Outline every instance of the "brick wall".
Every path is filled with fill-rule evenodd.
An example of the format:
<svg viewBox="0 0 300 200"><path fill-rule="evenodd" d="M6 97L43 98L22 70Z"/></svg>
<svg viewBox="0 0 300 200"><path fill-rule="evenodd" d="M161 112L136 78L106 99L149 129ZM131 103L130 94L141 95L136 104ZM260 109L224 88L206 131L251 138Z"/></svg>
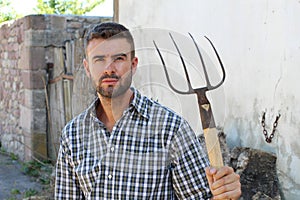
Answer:
<svg viewBox="0 0 300 200"><path fill-rule="evenodd" d="M46 15L30 15L10 23L0 25L0 109L0 139L2 147L9 152L13 152L23 160L30 160L33 156L39 158L44 159L48 158L47 145L48 120L46 99L48 80L48 68L54 60L54 48L60 47L64 47L66 41L81 38L89 25L112 19L108 18L93 17Z"/></svg>

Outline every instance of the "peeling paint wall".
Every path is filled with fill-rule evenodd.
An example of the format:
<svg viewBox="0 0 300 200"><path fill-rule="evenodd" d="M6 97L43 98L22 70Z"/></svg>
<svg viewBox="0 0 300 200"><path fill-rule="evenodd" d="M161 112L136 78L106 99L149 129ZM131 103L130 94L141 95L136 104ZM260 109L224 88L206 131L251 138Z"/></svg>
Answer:
<svg viewBox="0 0 300 200"><path fill-rule="evenodd" d="M191 31L198 41L205 35L213 41L218 50L226 68L227 77L222 89L224 98L217 98L213 96L219 91L211 92L211 101L218 126L224 127L229 146L240 146L260 149L277 154L277 168L284 199L300 199L300 175L298 171L300 164L300 148L299 144L300 128L300 92L299 88L300 62L300 0L259 0L227 1L215 0L211 1L195 0L142 0L138 1L130 0L123 1L119 0L119 21L132 29L153 28L175 31L184 35ZM193 99L188 104L186 100L179 100L179 106L173 108L185 115L197 131L200 125L195 122L195 118L191 116L196 105ZM274 120L279 113L281 114L275 136L271 144L265 143L261 125L262 112L266 112L266 130L271 133ZM172 107L172 100L166 100L168 93L163 93L161 99ZM145 73L141 73L137 79L141 80ZM143 54L140 62L148 57ZM151 81L152 77L148 75L146 79Z"/></svg>

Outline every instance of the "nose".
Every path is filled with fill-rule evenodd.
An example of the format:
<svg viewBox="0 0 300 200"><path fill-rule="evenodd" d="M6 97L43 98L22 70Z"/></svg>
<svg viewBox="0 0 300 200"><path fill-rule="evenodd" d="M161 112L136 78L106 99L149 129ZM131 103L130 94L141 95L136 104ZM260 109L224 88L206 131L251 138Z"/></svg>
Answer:
<svg viewBox="0 0 300 200"><path fill-rule="evenodd" d="M105 66L105 72L108 73L112 73L116 72L116 67L114 62L111 58L110 61L109 59Z"/></svg>

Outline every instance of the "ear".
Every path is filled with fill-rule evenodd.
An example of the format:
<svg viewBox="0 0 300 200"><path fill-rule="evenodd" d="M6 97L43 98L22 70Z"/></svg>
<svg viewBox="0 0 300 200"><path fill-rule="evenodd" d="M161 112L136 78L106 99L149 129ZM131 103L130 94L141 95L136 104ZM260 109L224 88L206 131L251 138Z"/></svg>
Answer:
<svg viewBox="0 0 300 200"><path fill-rule="evenodd" d="M89 77L91 77L89 66L88 61L85 57L83 60L83 64L85 69L86 75Z"/></svg>
<svg viewBox="0 0 300 200"><path fill-rule="evenodd" d="M135 73L138 65L138 58L136 57L134 57L131 62L132 62L131 66L132 64L132 69L133 75Z"/></svg>

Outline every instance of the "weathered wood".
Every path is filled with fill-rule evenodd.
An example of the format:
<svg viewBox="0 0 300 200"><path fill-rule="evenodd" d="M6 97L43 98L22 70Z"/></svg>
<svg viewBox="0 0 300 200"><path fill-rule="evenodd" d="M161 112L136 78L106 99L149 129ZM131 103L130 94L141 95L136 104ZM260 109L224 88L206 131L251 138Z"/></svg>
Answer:
<svg viewBox="0 0 300 200"><path fill-rule="evenodd" d="M51 160L55 161L58 152L59 142L59 138L61 134L61 131L64 126L66 122L65 117L64 100L63 79L58 79L57 81L51 84L48 84L49 98L49 106L48 110L49 114L48 124L48 135L47 137L48 155ZM54 57L52 73L54 78L64 74L64 56L62 48L54 48Z"/></svg>
<svg viewBox="0 0 300 200"><path fill-rule="evenodd" d="M64 79L63 82L64 97L65 113L65 121L67 122L71 120L72 118L72 93L71 95L72 87L72 81L67 79Z"/></svg>
<svg viewBox="0 0 300 200"><path fill-rule="evenodd" d="M66 51L65 66L66 64L65 73L68 74L72 74L73 57L73 43L75 42L71 41L67 41L69 42L66 42L65 47L66 47Z"/></svg>
<svg viewBox="0 0 300 200"><path fill-rule="evenodd" d="M49 157L53 160L56 160L58 150L61 131L67 122L84 110L93 100L95 98L94 91L92 84L86 74L82 62L84 56L83 39L65 42L65 52L63 48L54 48L54 61L48 88L49 88L49 116L48 153Z"/></svg>
<svg viewBox="0 0 300 200"><path fill-rule="evenodd" d="M73 90L72 99L72 111L73 117L77 115L83 111L94 99L95 97L95 93L91 82L85 73L84 67L83 66L77 70L76 74L74 74Z"/></svg>
<svg viewBox="0 0 300 200"><path fill-rule="evenodd" d="M95 93L91 82L87 76L85 72L85 70L82 63L85 54L84 49L84 43L83 39L79 39L74 41L74 62L75 64L73 69L74 69L73 73L74 77L73 85L72 102L72 113L73 117L77 115L83 111L93 100L95 97Z"/></svg>

